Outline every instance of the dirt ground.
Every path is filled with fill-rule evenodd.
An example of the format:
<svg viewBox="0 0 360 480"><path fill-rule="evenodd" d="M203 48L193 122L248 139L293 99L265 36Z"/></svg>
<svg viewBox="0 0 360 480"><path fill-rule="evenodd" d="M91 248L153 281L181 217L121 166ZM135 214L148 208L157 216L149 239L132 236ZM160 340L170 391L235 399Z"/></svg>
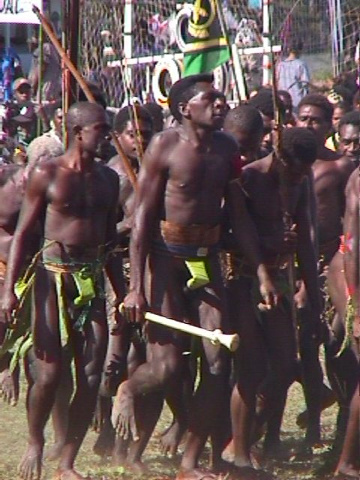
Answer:
<svg viewBox="0 0 360 480"><path fill-rule="evenodd" d="M308 479L327 480L331 478L331 461L336 461L330 447L334 434L337 408L333 406L325 411L322 416L322 429L324 446L315 450L312 458L289 461L268 461L265 465L267 469L273 473L278 480L303 480ZM0 480L13 480L17 478L16 469L20 458L25 448L27 435L26 416L24 405L25 386L22 385L21 399L17 407L0 404L1 413L0 430ZM82 474L89 475L94 480L133 480L138 477L120 468L110 467L110 463L103 461L91 451L96 439L96 433L89 431L78 457L77 468ZM296 417L304 408L304 401L301 389L296 383L290 388L282 432L282 437L284 445L294 448L299 447L304 434L296 424ZM144 459L150 471L149 475L142 477L146 480L160 480L174 478L180 459L180 455L172 459L164 458L161 454L159 446L159 438L155 434L145 453ZM165 409L162 414L157 430L158 435L170 422L170 413ZM43 479L51 480L55 465L45 461ZM47 430L47 441L50 445L53 437L50 426ZM205 465L207 458L207 451L204 455Z"/></svg>

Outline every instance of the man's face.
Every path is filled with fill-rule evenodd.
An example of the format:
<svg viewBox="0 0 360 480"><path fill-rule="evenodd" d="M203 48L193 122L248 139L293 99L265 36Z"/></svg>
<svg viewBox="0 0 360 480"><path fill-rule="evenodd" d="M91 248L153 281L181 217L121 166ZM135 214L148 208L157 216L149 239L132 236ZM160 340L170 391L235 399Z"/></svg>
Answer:
<svg viewBox="0 0 360 480"><path fill-rule="evenodd" d="M61 108L58 108L55 112L53 119L54 125L56 132L60 134L62 132L63 118L63 112Z"/></svg>
<svg viewBox="0 0 360 480"><path fill-rule="evenodd" d="M261 145L266 151L270 153L272 151L273 147L273 138L272 131L274 127L274 120L269 117L270 116L265 115L261 112L259 113L261 114L263 121L264 127L262 141L261 140Z"/></svg>
<svg viewBox="0 0 360 480"><path fill-rule="evenodd" d="M343 108L339 107L335 107L334 110L332 120L332 125L335 132L339 131L338 130L338 126L341 119L344 115L345 114L345 110Z"/></svg>
<svg viewBox="0 0 360 480"><path fill-rule="evenodd" d="M325 115L322 109L316 106L310 105L304 105L300 107L297 121L296 126L298 127L307 128L312 131L315 135L319 146L323 146L325 142L327 134L330 129L330 125L325 118Z"/></svg>
<svg viewBox="0 0 360 480"><path fill-rule="evenodd" d="M31 89L30 85L24 84L23 84L14 92L15 98L19 104L25 103L31 100Z"/></svg>
<svg viewBox="0 0 360 480"><path fill-rule="evenodd" d="M110 125L106 122L105 111L102 115L100 112L94 117L93 121L86 126L81 128L81 143L83 150L91 154L95 155L100 145L107 140L108 135L110 130Z"/></svg>
<svg viewBox="0 0 360 480"><path fill-rule="evenodd" d="M118 137L125 154L132 159L138 159L137 142L136 138L137 132L133 126L131 121L128 121L126 126L122 133L118 134ZM153 129L150 123L146 122L141 119L138 119L138 128L139 138L141 146L143 152L145 151L153 135Z"/></svg>
<svg viewBox="0 0 360 480"><path fill-rule="evenodd" d="M360 129L358 126L350 124L344 124L340 129L339 134L340 132L339 146L338 151L346 157L353 161L358 160L360 156Z"/></svg>
<svg viewBox="0 0 360 480"><path fill-rule="evenodd" d="M197 83L198 93L188 101L186 107L189 117L193 123L199 125L200 127L214 130L218 130L222 128L227 110L228 112L225 96L219 91L215 89L211 84L203 82Z"/></svg>
<svg viewBox="0 0 360 480"><path fill-rule="evenodd" d="M259 130L254 132L250 132L246 131L240 129L233 125L233 128L223 129L233 135L238 142L241 154L245 156L247 155L256 154L260 148L263 137L263 131Z"/></svg>

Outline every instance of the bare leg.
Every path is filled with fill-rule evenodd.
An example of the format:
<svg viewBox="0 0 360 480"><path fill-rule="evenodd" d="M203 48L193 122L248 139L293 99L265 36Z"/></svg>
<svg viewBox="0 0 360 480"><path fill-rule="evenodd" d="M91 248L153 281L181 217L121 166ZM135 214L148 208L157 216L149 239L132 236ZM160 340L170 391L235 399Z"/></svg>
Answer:
<svg viewBox="0 0 360 480"><path fill-rule="evenodd" d="M41 476L41 470L44 440L43 431L55 399L55 394L59 383L61 370L60 343L58 324L58 314L56 301L55 288L51 275L44 270L38 268L34 288L34 299L32 316L33 320L33 330L35 342L34 348L36 377L33 384L29 386L27 402L29 434L28 447L19 466L19 475L25 480L39 480Z"/></svg>
<svg viewBox="0 0 360 480"><path fill-rule="evenodd" d="M360 400L359 389L357 389L353 397L350 408L350 412L348 424L345 436L345 439L341 455L336 470L336 474L344 474L359 480L360 472L356 465L359 459L359 449L360 443L359 439L360 425Z"/></svg>
<svg viewBox="0 0 360 480"><path fill-rule="evenodd" d="M263 344L259 323L255 315L251 294L252 281L244 277L229 283L228 289L229 299L229 310L231 314L232 325L237 325L237 330L242 340L239 348L236 353L235 364L236 384L233 390L231 401L232 424L234 448L234 464L239 467L252 467L250 456L251 439L250 439L252 427L255 416L255 406L257 389L266 372L265 346Z"/></svg>
<svg viewBox="0 0 360 480"><path fill-rule="evenodd" d="M84 332L73 332L73 342L75 355L76 377L76 391L70 406L69 413L69 424L66 441L62 450L57 474L59 479L63 480L74 479L78 480L83 477L74 471L74 462L79 449L89 426L94 413L99 386L101 378L101 374L106 352L107 340L107 325L105 313L105 305L101 299L94 300L90 318L84 327Z"/></svg>
<svg viewBox="0 0 360 480"><path fill-rule="evenodd" d="M178 478L192 478L197 471L198 461L208 436L213 432L214 436L219 423L219 417L223 419L223 413L228 407L224 393L228 387L229 375L229 358L224 350L204 341L201 365L201 376L198 388L194 396L192 405L190 409L189 428L185 449L181 464L181 468ZM225 292L223 287L219 265L217 261L214 259L209 261L213 279L211 285L198 290L192 306L197 310L201 327L211 330L218 328L228 331L228 320L227 316ZM220 458L222 452L214 452L214 458Z"/></svg>
<svg viewBox="0 0 360 480"><path fill-rule="evenodd" d="M51 414L55 440L53 446L48 449L45 456L47 460L54 461L59 459L61 451L65 443L68 425L68 415L70 402L73 391L73 383L71 371L71 358L68 358L71 352L63 354L61 381L56 393L55 402Z"/></svg>

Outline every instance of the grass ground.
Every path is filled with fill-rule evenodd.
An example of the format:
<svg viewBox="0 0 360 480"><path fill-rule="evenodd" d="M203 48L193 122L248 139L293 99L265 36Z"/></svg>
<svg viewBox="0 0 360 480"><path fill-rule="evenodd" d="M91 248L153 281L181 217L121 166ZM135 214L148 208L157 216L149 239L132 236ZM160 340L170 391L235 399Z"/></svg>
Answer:
<svg viewBox="0 0 360 480"><path fill-rule="evenodd" d="M26 445L27 430L24 403L25 388L23 388L20 401L17 407L0 404L1 413L0 432L0 480L13 480L17 478L17 465ZM331 470L325 473L324 468L329 460L335 459L328 451L329 447L316 449L312 458L294 461L268 461L266 467L269 471L273 472L278 480L302 480L309 479L326 480L331 478ZM117 469L102 461L91 451L96 439L96 433L89 431L78 457L77 468L84 474L91 475L92 480L134 480L138 477L125 471L121 467ZM296 383L290 388L282 432L282 439L287 446L294 447L299 446L304 432L299 429L296 424L296 417L304 408L304 401L301 389ZM148 446L144 458L150 472L144 480L163 480L169 478L174 478L180 460L180 456L173 459L165 458L161 455L158 437L155 435ZM337 408L333 406L324 412L322 418L322 431L325 444L330 444L334 434ZM160 432L169 424L170 418L169 412L165 408L156 431ZM51 480L54 470L54 464L44 462L44 480ZM47 440L50 444L52 437L51 429L47 428ZM206 462L206 452L203 458Z"/></svg>

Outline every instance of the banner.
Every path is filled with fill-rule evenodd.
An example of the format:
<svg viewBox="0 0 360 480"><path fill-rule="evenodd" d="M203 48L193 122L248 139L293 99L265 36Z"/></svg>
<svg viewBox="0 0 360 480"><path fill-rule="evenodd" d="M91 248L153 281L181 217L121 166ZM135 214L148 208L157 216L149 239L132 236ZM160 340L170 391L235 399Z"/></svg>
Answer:
<svg viewBox="0 0 360 480"><path fill-rule="evenodd" d="M37 17L32 11L33 5L37 6L42 12L42 0L0 0L0 23L8 23L31 24L39 24L39 21Z"/></svg>
<svg viewBox="0 0 360 480"><path fill-rule="evenodd" d="M211 72L217 67L223 63L229 60L230 56L228 45L221 28L217 10L217 2L222 0L194 0L187 33L186 46L184 54L184 76L200 73Z"/></svg>

